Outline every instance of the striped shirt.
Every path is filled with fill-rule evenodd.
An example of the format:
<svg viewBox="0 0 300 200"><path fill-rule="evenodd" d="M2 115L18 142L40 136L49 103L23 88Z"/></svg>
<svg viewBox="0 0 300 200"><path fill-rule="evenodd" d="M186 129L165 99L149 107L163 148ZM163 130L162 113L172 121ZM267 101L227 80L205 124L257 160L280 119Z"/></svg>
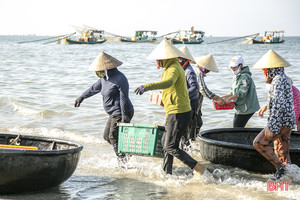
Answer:
<svg viewBox="0 0 300 200"><path fill-rule="evenodd" d="M204 80L204 74L200 69L198 66L193 66L193 68L195 72L197 77L197 81L199 85L199 92L204 96L210 99L212 99L215 95L215 93L211 92L207 87Z"/></svg>

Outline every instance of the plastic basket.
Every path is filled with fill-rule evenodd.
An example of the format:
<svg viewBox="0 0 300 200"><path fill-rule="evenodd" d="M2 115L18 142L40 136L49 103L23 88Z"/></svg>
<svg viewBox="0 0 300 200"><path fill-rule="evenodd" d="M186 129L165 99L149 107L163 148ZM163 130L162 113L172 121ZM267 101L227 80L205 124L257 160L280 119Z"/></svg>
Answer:
<svg viewBox="0 0 300 200"><path fill-rule="evenodd" d="M213 101L213 105L216 110L224 110L233 109L234 107L234 103L236 102L233 101L228 104L219 105L217 102Z"/></svg>
<svg viewBox="0 0 300 200"><path fill-rule="evenodd" d="M127 153L132 154L143 155L148 156L163 157L161 141L162 136L164 132L164 127L160 126L146 125L139 124L119 123L118 148L118 153Z"/></svg>

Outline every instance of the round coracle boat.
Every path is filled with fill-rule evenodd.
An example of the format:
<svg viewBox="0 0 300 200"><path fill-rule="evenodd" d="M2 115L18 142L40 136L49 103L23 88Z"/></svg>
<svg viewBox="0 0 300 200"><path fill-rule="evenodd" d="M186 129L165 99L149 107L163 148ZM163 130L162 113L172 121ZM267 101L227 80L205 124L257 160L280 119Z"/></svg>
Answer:
<svg viewBox="0 0 300 200"><path fill-rule="evenodd" d="M202 158L213 163L226 165L236 167L250 171L254 172L265 173L271 173L275 172L274 166L259 153L254 149L253 145L253 141L263 128L224 128L222 129L212 129L201 132L199 137L200 143L200 150ZM290 156L292 164L300 165L300 132L292 131L290 139Z"/></svg>
<svg viewBox="0 0 300 200"><path fill-rule="evenodd" d="M9 193L29 192L47 189L57 186L68 179L72 175L76 168L80 157L80 153L83 147L82 145L74 142L64 140L42 137L21 135L21 136L9 134L0 134L0 194ZM14 145L10 144L14 141Z"/></svg>

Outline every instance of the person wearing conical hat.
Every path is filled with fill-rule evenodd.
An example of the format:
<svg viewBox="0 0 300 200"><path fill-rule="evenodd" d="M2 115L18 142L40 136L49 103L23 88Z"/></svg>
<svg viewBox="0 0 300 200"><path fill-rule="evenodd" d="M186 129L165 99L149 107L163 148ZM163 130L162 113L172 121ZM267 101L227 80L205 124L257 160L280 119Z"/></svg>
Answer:
<svg viewBox="0 0 300 200"><path fill-rule="evenodd" d="M290 64L274 51L270 50L252 67L256 69L262 69L266 72L267 76L266 82L271 84L268 91L267 105L262 107L257 114L262 117L265 110L268 110L267 126L260 132L254 140L253 143L254 148L268 160L276 168L276 172L273 178L276 179L280 179L284 174L286 170L286 165L291 162L289 154L289 143L291 131L295 125L295 117L293 101L293 93L291 84L284 71L284 67L290 66ZM274 147L270 146L274 143Z"/></svg>
<svg viewBox="0 0 300 200"><path fill-rule="evenodd" d="M96 58L89 68L89 71L94 71L99 78L97 82L95 83L88 89L79 97L75 101L74 107L79 107L83 100L101 92L103 99L103 105L104 109L109 116L104 132L103 136L106 141L113 146L113 150L114 150L120 163L121 164L127 160L126 156L122 153L118 153L118 128L117 123L120 122L129 123L134 115L134 109L132 104L129 98L129 84L127 79L125 75L116 68L122 64L122 62L102 51Z"/></svg>
<svg viewBox="0 0 300 200"><path fill-rule="evenodd" d="M163 155L164 155L163 162L163 170L168 174L172 174L173 162L174 157L177 158L189 167L202 175L205 170L205 166L199 163L183 150L179 148L180 139L185 133L191 119L191 109L189 97L187 89L187 85L185 77L185 73L178 61L178 57L186 57L182 52L164 39L152 52L147 58L151 60L156 60L158 66L164 68L161 78L162 80L159 82L150 83L139 86L134 93L142 95L145 91L162 89L162 101L166 112L165 125L166 130L162 137Z"/></svg>
<svg viewBox="0 0 300 200"><path fill-rule="evenodd" d="M198 85L199 83L199 99L197 107L196 115L197 123L196 130L196 134L199 134L201 128L203 124L202 116L202 112L201 110L203 101L203 97L206 97L217 102L219 105L223 105L225 103L223 99L214 93L209 90L205 83L204 77L206 77L206 76L210 71L218 73L219 71L215 61L213 55L210 54L196 59L196 65L192 66L196 74Z"/></svg>
<svg viewBox="0 0 300 200"><path fill-rule="evenodd" d="M187 46L184 46L179 49L185 56L184 57L180 57L179 56L178 61L184 70L186 79L188 92L190 101L192 118L187 130L186 134L187 135L182 138L181 143L182 148L189 148L190 146L190 140L195 141L196 135L196 124L197 120L196 118L196 114L199 98L199 93L198 95L199 87L196 75L190 63L195 63L194 57L191 54Z"/></svg>
<svg viewBox="0 0 300 200"><path fill-rule="evenodd" d="M260 109L260 107L257 95L256 88L255 84L251 76L252 75L248 66L243 65L244 62L242 56L236 56L230 59L229 67L234 75L232 82L231 92L223 97L227 104L231 102L231 101L235 101L234 105L235 111L233 123L233 127L245 127L247 123L254 113Z"/></svg>

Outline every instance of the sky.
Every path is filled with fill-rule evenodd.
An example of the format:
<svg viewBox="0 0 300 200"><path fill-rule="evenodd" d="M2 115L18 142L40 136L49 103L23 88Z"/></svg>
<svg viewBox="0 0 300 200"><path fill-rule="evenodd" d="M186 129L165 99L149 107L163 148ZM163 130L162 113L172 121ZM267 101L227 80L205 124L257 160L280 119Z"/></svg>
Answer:
<svg viewBox="0 0 300 200"><path fill-rule="evenodd" d="M29 34L53 36L71 33L75 31L72 25L79 26L85 25L107 31L118 35L127 36L133 36L135 30L153 30L158 31L158 36L179 30L190 29L193 25L195 30L200 30L204 31L206 36L242 36L257 33L263 34L265 30L285 30L285 36L300 36L300 0L147 0L84 0L80 1L76 0L0 0L0 35L25 35Z"/></svg>

